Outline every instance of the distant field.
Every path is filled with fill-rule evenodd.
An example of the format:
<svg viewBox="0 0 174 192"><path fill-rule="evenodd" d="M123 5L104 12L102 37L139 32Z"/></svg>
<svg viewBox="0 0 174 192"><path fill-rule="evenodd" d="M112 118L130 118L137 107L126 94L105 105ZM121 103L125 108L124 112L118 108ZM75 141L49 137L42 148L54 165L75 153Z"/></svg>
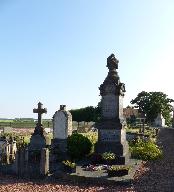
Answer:
<svg viewBox="0 0 174 192"><path fill-rule="evenodd" d="M35 127L37 122L35 121L22 121L10 120L6 119L8 120L0 120L0 128L6 127L21 128L33 128ZM51 119L50 121L48 120L43 120L42 124L43 124L44 127L48 127L52 128L53 127ZM78 125L78 123L74 121L73 122L73 129L77 129ZM85 125L88 123L80 122L79 125L81 127L85 126L84 125L85 123ZM90 122L89 121L88 126L92 126L94 123L95 122Z"/></svg>
<svg viewBox="0 0 174 192"><path fill-rule="evenodd" d="M13 122L15 120L0 120L0 123L6 123Z"/></svg>
<svg viewBox="0 0 174 192"><path fill-rule="evenodd" d="M5 127L21 128L33 128L35 127L37 122L31 121L23 121L7 120L0 120L0 128ZM52 121L43 121L43 126L46 127L52 127Z"/></svg>

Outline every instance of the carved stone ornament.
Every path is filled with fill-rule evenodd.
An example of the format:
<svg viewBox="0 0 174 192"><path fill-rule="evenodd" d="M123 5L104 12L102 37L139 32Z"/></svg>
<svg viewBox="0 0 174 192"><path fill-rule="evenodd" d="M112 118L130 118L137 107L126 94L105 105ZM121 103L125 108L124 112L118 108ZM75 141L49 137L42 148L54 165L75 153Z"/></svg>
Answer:
<svg viewBox="0 0 174 192"><path fill-rule="evenodd" d="M116 59L114 54L111 54L107 59L107 66L109 70L108 74L105 80L104 80L103 84L101 84L99 88L101 96L109 94L120 95L124 96L125 90L125 86L124 84L120 82L120 79L118 73L116 69L118 69L118 65L119 61Z"/></svg>

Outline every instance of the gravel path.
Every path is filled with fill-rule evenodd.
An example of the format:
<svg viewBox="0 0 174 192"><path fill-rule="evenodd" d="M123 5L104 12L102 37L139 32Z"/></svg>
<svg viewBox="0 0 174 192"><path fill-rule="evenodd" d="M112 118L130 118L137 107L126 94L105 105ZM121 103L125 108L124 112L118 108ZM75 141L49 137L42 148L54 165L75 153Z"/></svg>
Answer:
<svg viewBox="0 0 174 192"><path fill-rule="evenodd" d="M137 172L137 174L135 177L136 182L135 183L134 187L135 191L141 191L146 192L144 191L153 192L170 192L174 191L174 129L164 128L160 130L158 137L158 145L162 147L164 156L161 160L158 160L154 162L149 162L145 164L144 165L140 171L140 173ZM145 172L144 173L144 174L141 173Z"/></svg>
<svg viewBox="0 0 174 192"><path fill-rule="evenodd" d="M128 187L124 186L121 187L117 186L103 186L101 183L101 186L87 185L82 185L84 184L79 185L74 183L60 181L54 182L47 181L33 182L20 179L16 179L11 176L6 176L0 175L0 192L55 192L65 192L69 191L76 192L98 192L96 191L103 192L131 192L135 191L142 192L140 191L146 192L144 191L153 192L174 192L174 129L161 129L159 133L158 140L159 145L163 147L164 158L160 160L153 162L143 163L141 168L136 172L135 177L135 181L132 187Z"/></svg>

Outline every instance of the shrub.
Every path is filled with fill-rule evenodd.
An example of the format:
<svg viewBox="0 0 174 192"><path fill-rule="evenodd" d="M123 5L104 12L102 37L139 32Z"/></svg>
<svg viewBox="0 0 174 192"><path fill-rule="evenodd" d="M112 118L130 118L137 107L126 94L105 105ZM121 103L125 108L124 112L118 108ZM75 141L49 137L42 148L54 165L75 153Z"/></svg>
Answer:
<svg viewBox="0 0 174 192"><path fill-rule="evenodd" d="M122 176L127 175L129 171L130 167L128 166L111 166L107 169L108 175L109 177Z"/></svg>
<svg viewBox="0 0 174 192"><path fill-rule="evenodd" d="M91 141L93 145L97 142L98 138L98 133L96 132L90 132L92 131L85 133L82 134L85 136Z"/></svg>
<svg viewBox="0 0 174 192"><path fill-rule="evenodd" d="M113 160L117 157L116 156L114 153L110 152L106 152L102 154L102 159L107 160Z"/></svg>
<svg viewBox="0 0 174 192"><path fill-rule="evenodd" d="M111 171L125 170L129 170L130 168L130 166L123 166L125 165L119 166L113 165L109 167L108 170Z"/></svg>
<svg viewBox="0 0 174 192"><path fill-rule="evenodd" d="M75 168L76 166L76 164L68 160L65 160L61 162L65 165L63 166L66 166L71 168Z"/></svg>
<svg viewBox="0 0 174 192"><path fill-rule="evenodd" d="M80 134L76 133L68 137L67 142L67 144L68 152L72 159L81 159L87 155L88 154L89 154L92 148L92 144L90 140L86 137Z"/></svg>
<svg viewBox="0 0 174 192"><path fill-rule="evenodd" d="M130 143L131 154L133 158L145 160L145 161L148 160L155 160L162 157L162 151L154 142L150 141L147 141L139 140L134 143Z"/></svg>

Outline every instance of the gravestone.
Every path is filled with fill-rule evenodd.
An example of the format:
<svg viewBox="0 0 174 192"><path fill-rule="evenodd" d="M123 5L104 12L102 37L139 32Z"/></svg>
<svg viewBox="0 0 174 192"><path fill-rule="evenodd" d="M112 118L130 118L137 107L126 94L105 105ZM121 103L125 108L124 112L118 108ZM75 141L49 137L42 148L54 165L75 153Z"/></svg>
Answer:
<svg viewBox="0 0 174 192"><path fill-rule="evenodd" d="M173 114L172 121L172 128L174 128L174 105L172 109Z"/></svg>
<svg viewBox="0 0 174 192"><path fill-rule="evenodd" d="M154 125L155 123L155 127L164 127L165 125L165 120L161 113L159 113L155 120Z"/></svg>
<svg viewBox="0 0 174 192"><path fill-rule="evenodd" d="M9 164L10 162L10 151L11 153L10 149L11 147L8 141L8 140L1 138L0 141L0 162L2 163Z"/></svg>
<svg viewBox="0 0 174 192"><path fill-rule="evenodd" d="M67 152L67 137L72 134L72 116L70 112L66 110L66 105L60 105L60 109L57 111L55 113L53 117L53 137L52 144L53 148L57 148L60 152L65 153Z"/></svg>
<svg viewBox="0 0 174 192"><path fill-rule="evenodd" d="M39 102L38 104L38 108L37 109L33 109L34 114L35 113L38 113L38 121L35 128L34 132L31 137L29 146L29 150L41 150L41 149L46 147L46 138L44 134L42 133L44 133L44 129L42 123L42 115L43 113L47 113L47 109L46 108L42 108L43 104Z"/></svg>
<svg viewBox="0 0 174 192"><path fill-rule="evenodd" d="M20 167L26 167L26 175L27 175L32 178L37 177L35 178L39 177L48 171L49 167L48 163L49 159L48 149L47 151L46 147L49 145L49 141L46 135L45 134L44 129L42 123L42 115L43 113L47 113L47 109L42 107L44 106L39 101L38 106L38 108L33 110L34 113L38 113L38 120L33 134L32 134L28 148L29 149L25 149L25 153L21 152L18 156L22 158L22 160L21 162L19 157L19 170L21 169ZM22 172L21 176L23 174ZM44 164L45 162L45 166Z"/></svg>
<svg viewBox="0 0 174 192"><path fill-rule="evenodd" d="M115 58L114 54L111 54L107 59L107 66L109 70L108 74L106 78L99 88L101 97L101 119L97 126L98 130L98 142L96 146L96 152L98 153L111 152L115 153L118 158L118 162L121 164L125 164L128 162L129 158L129 150L128 143L126 139L126 132L123 124L124 120L123 115L123 99L125 91L125 84L121 83L116 69L118 69L118 63L119 61Z"/></svg>
<svg viewBox="0 0 174 192"><path fill-rule="evenodd" d="M0 140L0 162L3 158L4 160L7 164L14 161L16 152L17 152L17 147L15 139L14 141L12 137L8 138L9 137L1 137Z"/></svg>

